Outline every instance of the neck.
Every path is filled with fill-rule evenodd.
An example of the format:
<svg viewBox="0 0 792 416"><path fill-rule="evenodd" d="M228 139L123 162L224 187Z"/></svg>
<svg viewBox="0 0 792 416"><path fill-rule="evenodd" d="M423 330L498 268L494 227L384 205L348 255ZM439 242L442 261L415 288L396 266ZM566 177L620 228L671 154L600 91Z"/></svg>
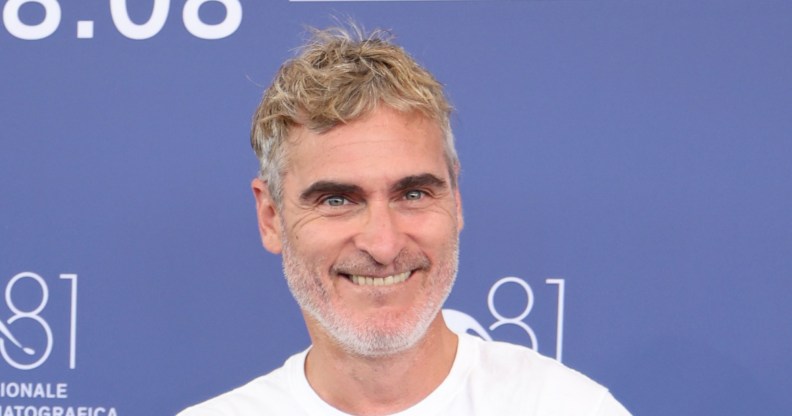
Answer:
<svg viewBox="0 0 792 416"><path fill-rule="evenodd" d="M363 357L349 354L327 337L314 322L309 322L308 329L314 344L306 359L305 372L310 385L324 401L340 410L354 415L367 416L386 415L406 409L422 400L438 387L450 372L456 353L458 338L447 327L439 312L424 336L413 348L391 355L376 357Z"/></svg>

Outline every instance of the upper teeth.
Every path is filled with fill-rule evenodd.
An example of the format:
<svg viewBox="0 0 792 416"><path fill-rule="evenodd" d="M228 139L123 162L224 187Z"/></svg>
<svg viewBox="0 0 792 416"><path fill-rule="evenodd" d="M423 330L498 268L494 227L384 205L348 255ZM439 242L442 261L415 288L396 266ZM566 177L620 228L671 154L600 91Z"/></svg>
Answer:
<svg viewBox="0 0 792 416"><path fill-rule="evenodd" d="M355 275L351 275L351 279L354 283L358 285L381 286L387 286L400 283L405 281L409 277L410 273L409 271L395 275L391 275L383 278L377 277L372 277Z"/></svg>

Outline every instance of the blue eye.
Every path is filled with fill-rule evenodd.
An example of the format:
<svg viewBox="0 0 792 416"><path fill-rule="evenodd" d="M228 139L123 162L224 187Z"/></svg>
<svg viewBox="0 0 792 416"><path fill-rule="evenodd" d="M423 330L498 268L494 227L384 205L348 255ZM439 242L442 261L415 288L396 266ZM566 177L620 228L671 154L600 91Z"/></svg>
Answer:
<svg viewBox="0 0 792 416"><path fill-rule="evenodd" d="M334 195L336 196L330 196L324 199L323 203L330 206L340 206L344 205L347 201L345 197Z"/></svg>
<svg viewBox="0 0 792 416"><path fill-rule="evenodd" d="M407 200L417 200L421 199L424 195L424 192L419 190L412 190L407 192L406 191L404 198Z"/></svg>

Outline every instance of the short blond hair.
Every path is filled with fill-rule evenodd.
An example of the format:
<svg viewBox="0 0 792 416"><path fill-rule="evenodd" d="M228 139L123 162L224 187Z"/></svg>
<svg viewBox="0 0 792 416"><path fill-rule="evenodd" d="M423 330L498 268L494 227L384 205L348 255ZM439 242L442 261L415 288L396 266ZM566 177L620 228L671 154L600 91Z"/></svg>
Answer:
<svg viewBox="0 0 792 416"><path fill-rule="evenodd" d="M391 42L392 35L379 29L367 35L353 24L350 30L338 27L321 30L311 29L311 38L299 51L298 55L284 63L267 89L253 118L251 143L260 162L260 178L267 182L271 196L278 206L282 200L282 177L285 172L287 155L284 144L294 126L302 126L316 132L325 132L340 124L352 121L367 114L381 104L402 112L418 112L437 122L445 137L445 156L452 182L452 186L456 187L457 156L450 124L451 107L439 82L404 50Z"/></svg>

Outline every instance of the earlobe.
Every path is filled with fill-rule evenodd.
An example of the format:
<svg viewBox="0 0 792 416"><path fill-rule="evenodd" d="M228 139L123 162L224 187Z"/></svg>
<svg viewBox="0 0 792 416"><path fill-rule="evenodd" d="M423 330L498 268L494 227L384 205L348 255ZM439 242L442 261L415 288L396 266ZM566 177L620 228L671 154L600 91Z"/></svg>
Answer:
<svg viewBox="0 0 792 416"><path fill-rule="evenodd" d="M256 203L256 207L259 229L263 245L265 249L275 254L280 254L282 250L281 233L280 225L282 225L277 207L270 195L267 183L257 178L252 181L251 186Z"/></svg>

